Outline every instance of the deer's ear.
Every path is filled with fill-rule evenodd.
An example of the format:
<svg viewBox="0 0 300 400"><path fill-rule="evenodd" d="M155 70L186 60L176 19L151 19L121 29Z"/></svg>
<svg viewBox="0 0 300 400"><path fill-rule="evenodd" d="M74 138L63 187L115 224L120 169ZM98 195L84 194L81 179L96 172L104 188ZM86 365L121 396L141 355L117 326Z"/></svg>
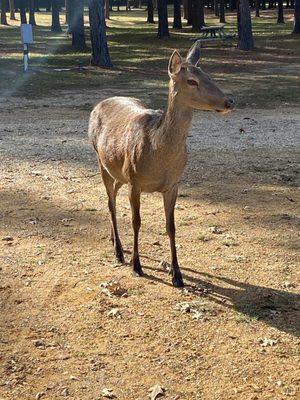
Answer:
<svg viewBox="0 0 300 400"><path fill-rule="evenodd" d="M186 61L194 65L200 64L199 63L201 53L200 48L200 42L196 41L195 43L190 49L187 55Z"/></svg>
<svg viewBox="0 0 300 400"><path fill-rule="evenodd" d="M182 59L178 51L176 50L174 50L174 51L170 58L169 63L168 70L169 76L171 76L175 74L178 74L180 71L182 63Z"/></svg>

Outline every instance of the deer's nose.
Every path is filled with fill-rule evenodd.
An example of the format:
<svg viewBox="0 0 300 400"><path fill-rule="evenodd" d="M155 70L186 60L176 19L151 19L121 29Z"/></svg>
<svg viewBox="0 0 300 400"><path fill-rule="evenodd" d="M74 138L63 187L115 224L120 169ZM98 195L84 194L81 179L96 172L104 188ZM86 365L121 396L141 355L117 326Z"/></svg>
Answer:
<svg viewBox="0 0 300 400"><path fill-rule="evenodd" d="M229 97L226 101L225 99L225 108L228 109L232 109L234 106L234 100L230 98Z"/></svg>

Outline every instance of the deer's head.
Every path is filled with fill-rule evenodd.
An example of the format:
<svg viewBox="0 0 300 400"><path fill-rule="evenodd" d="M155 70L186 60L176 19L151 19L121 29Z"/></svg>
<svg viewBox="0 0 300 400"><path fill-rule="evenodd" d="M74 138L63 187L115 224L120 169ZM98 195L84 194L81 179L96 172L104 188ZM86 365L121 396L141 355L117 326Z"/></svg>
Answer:
<svg viewBox="0 0 300 400"><path fill-rule="evenodd" d="M232 110L234 105L233 100L223 93L209 76L209 75L202 71L199 65L200 53L200 45L196 42L189 51L185 61L184 62L177 50L174 51L169 61L169 66L168 71L170 78L170 84L178 100L189 107L201 110L213 110L222 113L226 113Z"/></svg>

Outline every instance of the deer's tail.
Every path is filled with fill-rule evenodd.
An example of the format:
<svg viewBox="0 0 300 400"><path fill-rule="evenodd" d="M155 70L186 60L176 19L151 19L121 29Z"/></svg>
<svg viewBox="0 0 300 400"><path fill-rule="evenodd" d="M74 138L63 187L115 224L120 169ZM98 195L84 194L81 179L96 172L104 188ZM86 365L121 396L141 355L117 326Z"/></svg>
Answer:
<svg viewBox="0 0 300 400"><path fill-rule="evenodd" d="M100 110L99 103L92 111L90 115L89 122L88 131L88 135L93 146L96 152L97 152L97 140L101 130L101 123Z"/></svg>

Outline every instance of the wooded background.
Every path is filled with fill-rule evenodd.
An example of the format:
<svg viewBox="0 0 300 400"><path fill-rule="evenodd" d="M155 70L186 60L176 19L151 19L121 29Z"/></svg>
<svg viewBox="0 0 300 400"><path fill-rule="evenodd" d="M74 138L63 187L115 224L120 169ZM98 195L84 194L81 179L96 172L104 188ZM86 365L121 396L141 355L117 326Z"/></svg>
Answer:
<svg viewBox="0 0 300 400"><path fill-rule="evenodd" d="M61 32L60 13L64 11L67 30L72 39L72 46L76 49L86 49L86 39L84 29L84 9L88 6L89 14L91 49L91 65L102 67L112 67L113 63L110 58L106 35L106 24L105 20L109 20L111 12L117 12L124 6L129 13L132 8L146 8L148 13L144 23L154 24L154 9L158 12L157 31L157 39L170 37L168 13L172 6L173 16L173 29L180 30L184 24L191 26L194 32L200 32L205 23L205 16L206 10L214 11L216 17L219 17L220 23L226 23L226 12L236 12L237 20L238 41L237 46L240 50L248 51L253 49L255 45L252 32L251 9L255 10L255 17L260 18L260 10L272 9L277 8L278 15L276 23L284 23L284 9L294 9L294 34L300 34L300 0L268 0L186 0L175 0L171 1L163 0L84 0L1 0L1 25L7 25L9 20L15 20L18 13L20 14L20 22L36 25L35 16L36 12L44 11L52 13L51 31L56 32ZM9 10L9 16L6 15Z"/></svg>

